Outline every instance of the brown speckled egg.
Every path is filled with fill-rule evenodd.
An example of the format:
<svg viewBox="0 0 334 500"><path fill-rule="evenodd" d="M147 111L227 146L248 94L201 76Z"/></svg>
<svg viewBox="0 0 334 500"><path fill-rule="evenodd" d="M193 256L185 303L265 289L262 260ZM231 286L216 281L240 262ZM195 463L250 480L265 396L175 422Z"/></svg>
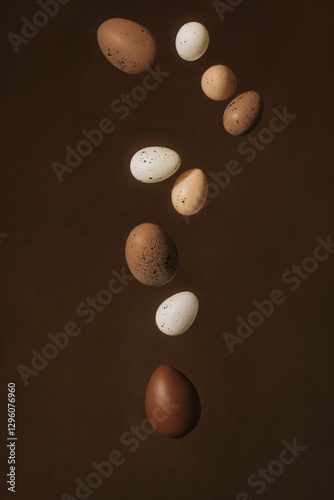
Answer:
<svg viewBox="0 0 334 500"><path fill-rule="evenodd" d="M179 438L189 433L196 425L200 417L201 409L200 399L196 389L190 380L182 373L174 368L166 365L162 365L155 370L151 377L147 386L145 397L145 408L147 416L153 428L162 435L173 438Z"/></svg>
<svg viewBox="0 0 334 500"><path fill-rule="evenodd" d="M226 108L223 117L223 124L225 129L229 134L237 136L245 134L251 131L258 123L261 117L262 111L262 99L259 93L252 91L248 91L237 96Z"/></svg>
<svg viewBox="0 0 334 500"><path fill-rule="evenodd" d="M172 190L172 203L176 211L183 215L189 216L198 213L206 202L208 191L207 179L203 171L199 169L192 169L182 173L176 180Z"/></svg>
<svg viewBox="0 0 334 500"><path fill-rule="evenodd" d="M106 21L99 26L97 33L98 44L105 57L117 68L129 74L136 74L145 71L152 63L156 56L156 44L154 39L149 30L135 22L119 18L114 18Z"/></svg>
<svg viewBox="0 0 334 500"><path fill-rule="evenodd" d="M156 286L160 286L165 284L172 280L177 271L178 265L178 250L173 240L163 229L156 225L151 223L143 223L134 228L128 236L125 249L125 254L127 263L130 270L136 279L145 285Z"/></svg>
<svg viewBox="0 0 334 500"><path fill-rule="evenodd" d="M237 81L236 77L231 69L226 66L222 65L216 65L211 67L203 74L201 82L202 89L205 94L210 98L217 101L221 101L229 98L236 92L237 86Z"/></svg>

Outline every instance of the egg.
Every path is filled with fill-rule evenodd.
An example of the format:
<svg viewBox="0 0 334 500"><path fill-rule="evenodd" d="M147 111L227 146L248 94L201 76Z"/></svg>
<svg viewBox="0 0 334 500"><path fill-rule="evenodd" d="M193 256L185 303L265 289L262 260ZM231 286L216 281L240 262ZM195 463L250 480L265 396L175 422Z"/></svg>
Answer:
<svg viewBox="0 0 334 500"><path fill-rule="evenodd" d="M160 286L165 284L172 280L177 271L178 265L178 250L172 238L161 228L157 225L150 223L143 223L134 228L130 233L127 239L125 249L125 255L128 266L131 272L137 280L146 285L153 286Z"/></svg>
<svg viewBox="0 0 334 500"><path fill-rule="evenodd" d="M179 168L181 164L181 159L178 153L169 148L158 146L154 146L143 148L135 153L132 158L130 164L130 169L133 176L139 181L145 183L156 183L165 180L174 174Z"/></svg>
<svg viewBox="0 0 334 500"><path fill-rule="evenodd" d="M178 438L184 436L194 429L200 417L201 409L200 399L196 389L190 380L182 373L174 368L166 365L162 365L154 371L147 385L145 396L145 408L147 416L152 426L159 434L173 438Z"/></svg>
<svg viewBox="0 0 334 500"><path fill-rule="evenodd" d="M258 92L252 91L248 91L237 96L226 108L223 117L223 126L228 133L236 136L245 134L251 131L258 123L261 117L263 105L261 96Z"/></svg>
<svg viewBox="0 0 334 500"><path fill-rule="evenodd" d="M133 74L141 73L150 67L156 56L156 43L152 34L148 29L135 22L129 20L118 18L113 18L102 23L99 27L97 33L97 38L101 51L111 64L126 73Z"/></svg>
<svg viewBox="0 0 334 500"><path fill-rule="evenodd" d="M166 299L157 309L155 318L158 328L167 335L172 336L177 336L182 334L188 330L196 318L199 307L199 303L197 297L192 292L184 291L185 292L180 292Z"/></svg>
<svg viewBox="0 0 334 500"><path fill-rule="evenodd" d="M189 22L181 27L178 32L176 38L175 43L177 52L179 56L183 59L187 61L194 61L200 58L206 51L209 45L209 34L207 30L201 23L195 22Z"/></svg>
<svg viewBox="0 0 334 500"><path fill-rule="evenodd" d="M206 70L202 77L201 84L203 92L210 98L217 101L221 101L229 98L236 92L237 86L237 80L232 70L226 66L222 65L215 65Z"/></svg>
<svg viewBox="0 0 334 500"><path fill-rule="evenodd" d="M194 214L201 210L205 203L207 198L208 190L207 180L203 171L199 169L192 169L182 173L175 181L172 191L172 203L176 211L183 215L189 216Z"/></svg>

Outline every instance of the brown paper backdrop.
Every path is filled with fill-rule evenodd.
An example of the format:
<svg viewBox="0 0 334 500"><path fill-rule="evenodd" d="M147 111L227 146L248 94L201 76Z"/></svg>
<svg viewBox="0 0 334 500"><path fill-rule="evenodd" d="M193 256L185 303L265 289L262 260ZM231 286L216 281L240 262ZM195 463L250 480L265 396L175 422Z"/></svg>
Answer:
<svg viewBox="0 0 334 500"><path fill-rule="evenodd" d="M7 39L7 32L21 33L23 15L30 19L39 8L37 1L1 1L2 62L1 121L4 156L1 168L1 235L0 254L3 318L2 379L2 417L6 417L6 384L13 379L17 385L17 500L60 499L65 492L75 498L75 480L94 472L91 463L106 460L113 449L121 451L126 461L88 498L97 499L211 500L234 499L243 491L252 499L325 500L332 498L331 395L334 254L294 291L280 279L283 273L314 254L316 238L334 234L333 219L332 118L330 104L333 74L330 53L330 20L333 15L332 2L244 1L226 13L222 22L210 1L134 2L71 0L16 54ZM156 222L172 235L180 251L180 269L175 280L156 290L132 280L89 324L75 313L78 305L107 286L112 270L120 272L125 265L124 246L128 231L141 222ZM141 185L129 174L129 160L138 147L160 144L177 150L183 159L182 170L199 166L208 174L224 170L229 159L238 161L243 171L215 196L212 185L210 204L187 224L173 209L169 200L174 178L155 185ZM120 441L121 435L144 420L144 391L151 373L161 364L171 364L186 374L196 386L202 402L202 416L194 432L180 440L172 440L153 434L132 453ZM141 84L144 75L130 76L118 71L104 59L95 41L98 24L111 17L124 17L143 24L155 34L158 46L157 65L169 75L123 120L109 109L112 102ZM231 66L239 80L238 92L257 89L264 98L264 114L252 137L270 124L274 108L283 111L297 115L250 163L237 147L249 137L230 137L220 125L226 103L211 102L200 90L200 76L211 65L221 63ZM197 294L201 308L192 329L176 339L165 336L155 328L154 312L164 298L187 288ZM103 117L112 119L116 129L60 183L50 165L54 161L64 162L66 145L75 147L82 138L82 129L94 129ZM254 309L253 301L267 299L276 287L283 291L287 300L231 354L222 336L225 331L235 335L238 315L245 319ZM17 370L17 365L31 366L32 348L40 352L48 341L48 332L57 333L70 321L76 321L82 332L25 386ZM192 19L203 23L210 32L210 48L200 60L189 64L178 57L173 46L178 27ZM294 442L307 448L259 495L246 478L279 457L284 441ZM4 485L8 466L3 462L0 496L11 498ZM6 418L1 427L3 457L6 461Z"/></svg>

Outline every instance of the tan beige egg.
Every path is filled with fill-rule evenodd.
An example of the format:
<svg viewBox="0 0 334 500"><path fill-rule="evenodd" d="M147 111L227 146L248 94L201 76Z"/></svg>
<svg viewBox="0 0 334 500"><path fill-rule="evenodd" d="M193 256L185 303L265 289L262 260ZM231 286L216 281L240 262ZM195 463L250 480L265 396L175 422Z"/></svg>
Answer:
<svg viewBox="0 0 334 500"><path fill-rule="evenodd" d="M226 66L222 65L215 65L206 70L202 77L201 84L203 92L211 99L218 101L229 99L236 92L237 86L237 81L236 77L231 69Z"/></svg>
<svg viewBox="0 0 334 500"><path fill-rule="evenodd" d="M172 203L176 211L183 215L189 216L195 214L200 211L206 202L208 191L207 179L203 171L199 169L191 169L181 174L176 180L172 190Z"/></svg>
<svg viewBox="0 0 334 500"><path fill-rule="evenodd" d="M152 63L156 56L156 43L152 34L148 29L135 22L129 20L118 18L113 18L102 23L98 29L97 34L98 43L102 52L109 62L122 71L131 74L136 74L145 71Z"/></svg>
<svg viewBox="0 0 334 500"><path fill-rule="evenodd" d="M257 92L253 91L248 91L234 98L226 108L223 117L223 125L225 129L229 134L237 136L245 134L251 131L258 123L261 117L263 108L261 95Z"/></svg>

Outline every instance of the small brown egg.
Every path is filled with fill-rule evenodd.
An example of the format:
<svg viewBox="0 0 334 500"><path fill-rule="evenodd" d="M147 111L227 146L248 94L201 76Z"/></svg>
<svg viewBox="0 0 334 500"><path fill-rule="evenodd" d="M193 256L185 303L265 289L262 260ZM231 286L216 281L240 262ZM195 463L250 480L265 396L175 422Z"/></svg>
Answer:
<svg viewBox="0 0 334 500"><path fill-rule="evenodd" d="M145 71L152 63L156 56L156 44L153 36L149 30L133 21L119 18L114 18L106 21L99 26L97 33L98 43L102 52L109 62L119 69L130 74L136 74Z"/></svg>
<svg viewBox="0 0 334 500"><path fill-rule="evenodd" d="M178 250L172 238L161 228L155 224L147 223L143 223L134 228L129 235L126 242L125 253L127 263L131 272L137 280L146 285L153 286L160 286L165 284L172 280L177 271L178 265Z"/></svg>
<svg viewBox="0 0 334 500"><path fill-rule="evenodd" d="M172 203L176 211L183 215L189 216L198 213L206 202L208 191L207 179L203 171L199 169L192 169L182 173L175 181L172 191Z"/></svg>
<svg viewBox="0 0 334 500"><path fill-rule="evenodd" d="M236 77L231 69L226 66L222 65L215 65L206 70L202 77L201 84L203 92L210 98L217 101L221 101L229 98L236 92L237 86L237 81Z"/></svg>
<svg viewBox="0 0 334 500"><path fill-rule="evenodd" d="M252 91L248 91L237 96L226 108L223 117L223 125L225 129L229 134L237 136L245 134L251 131L258 123L261 117L263 105L261 96L258 92Z"/></svg>
<svg viewBox="0 0 334 500"><path fill-rule="evenodd" d="M162 365L155 370L148 383L145 395L145 410L152 427L160 434L172 438L179 438L189 433L196 425L200 417L201 409L200 399L196 389L190 380L182 373L174 368L166 365Z"/></svg>

